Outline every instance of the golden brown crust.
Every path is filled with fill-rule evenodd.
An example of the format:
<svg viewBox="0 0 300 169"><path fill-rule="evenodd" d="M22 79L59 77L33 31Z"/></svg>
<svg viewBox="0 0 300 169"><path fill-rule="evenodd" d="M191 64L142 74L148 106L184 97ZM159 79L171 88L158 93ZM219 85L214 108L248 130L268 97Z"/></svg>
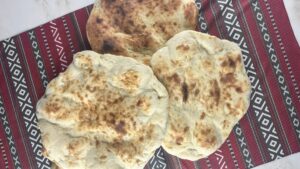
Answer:
<svg viewBox="0 0 300 169"><path fill-rule="evenodd" d="M193 0L169 0L165 1L155 0L132 0L128 1L124 0L101 0L95 4L87 23L87 35L92 49L100 53L111 53L135 58L147 64L148 64L152 54L158 49L170 38L175 34L183 30L196 28L197 12L196 6Z"/></svg>
<svg viewBox="0 0 300 169"><path fill-rule="evenodd" d="M183 102L187 102L188 100L189 93L188 86L185 82L182 84L181 90L182 92L182 100Z"/></svg>

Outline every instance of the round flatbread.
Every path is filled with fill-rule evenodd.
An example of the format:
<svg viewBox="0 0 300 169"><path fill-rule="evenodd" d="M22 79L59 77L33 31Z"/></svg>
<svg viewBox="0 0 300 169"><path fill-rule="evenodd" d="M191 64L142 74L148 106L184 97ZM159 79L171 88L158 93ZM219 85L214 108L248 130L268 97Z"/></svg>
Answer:
<svg viewBox="0 0 300 169"><path fill-rule="evenodd" d="M154 75L150 67L140 63L131 58L107 54L102 55L91 51L86 51L75 54L74 59L65 72L61 73L58 77L52 80L47 87L45 94L39 101L37 105L37 114L42 135L42 142L45 149L44 153L49 159L53 161L60 167L64 169L130 169L139 169L143 167L151 157L156 149L161 145L165 132L167 118L168 96L167 91Z"/></svg>
<svg viewBox="0 0 300 169"><path fill-rule="evenodd" d="M195 31L183 31L170 39L165 46L156 52L153 56L151 61L151 65L155 74L168 90L170 99L169 102L169 121L166 136L163 143L163 148L168 152L181 158L191 160L196 160L207 156L217 150L229 135L233 127L245 113L249 105L249 98L251 87L241 59L241 51L237 44Z"/></svg>
<svg viewBox="0 0 300 169"><path fill-rule="evenodd" d="M132 57L144 63L149 64L152 54L158 49L163 46L165 42L175 34L183 30L191 29L194 30L197 25L197 9L194 0L112 0L97 0L93 8L87 23L87 35L92 49L100 53L109 53Z"/></svg>

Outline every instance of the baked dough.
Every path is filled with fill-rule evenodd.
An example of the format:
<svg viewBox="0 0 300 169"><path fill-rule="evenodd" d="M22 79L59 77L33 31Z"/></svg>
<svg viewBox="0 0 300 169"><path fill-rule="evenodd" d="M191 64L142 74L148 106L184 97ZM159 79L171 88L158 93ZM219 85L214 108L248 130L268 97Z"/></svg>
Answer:
<svg viewBox="0 0 300 169"><path fill-rule="evenodd" d="M210 35L194 31L183 31L170 39L165 46L158 50L153 56L151 62L151 66L158 79L162 82L169 92L169 121L166 136L163 143L163 148L171 154L184 159L195 160L205 157L216 151L229 135L233 127L247 111L249 104L249 98L251 87L241 59L241 51L237 44L226 40L222 40Z"/></svg>
<svg viewBox="0 0 300 169"><path fill-rule="evenodd" d="M140 63L131 58L107 54L100 54L90 51L85 51L75 54L74 59L65 72L61 73L58 77L52 80L47 87L45 94L39 101L37 105L37 115L41 132L45 155L63 169L138 169L143 168L155 151L161 144L164 137L167 119L168 95L166 89L157 79L154 75L150 67Z"/></svg>
<svg viewBox="0 0 300 169"><path fill-rule="evenodd" d="M167 40L177 33L184 30L190 29L194 30L197 25L197 9L194 0L96 0L96 1L89 17L86 28L88 39L93 50L100 53L110 53L134 58L146 64L149 64L152 55L155 51L163 46Z"/></svg>

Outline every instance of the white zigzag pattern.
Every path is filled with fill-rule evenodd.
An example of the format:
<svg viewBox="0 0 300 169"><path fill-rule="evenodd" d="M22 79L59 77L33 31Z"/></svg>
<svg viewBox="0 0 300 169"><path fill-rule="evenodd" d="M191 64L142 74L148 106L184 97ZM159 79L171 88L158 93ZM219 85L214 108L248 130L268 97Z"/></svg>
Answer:
<svg viewBox="0 0 300 169"><path fill-rule="evenodd" d="M222 150L218 149L214 154L215 155L217 160L220 167L220 169L227 169L228 167L225 160L223 155Z"/></svg>
<svg viewBox="0 0 300 169"><path fill-rule="evenodd" d="M260 126L259 126L264 137L266 145L268 145L268 149L272 160L280 158L284 156L284 153L275 128L268 108L262 92L259 80L256 76L255 70L249 54L248 48L245 41L242 37L242 31L239 24L232 5L232 0L218 0L219 5L222 11L222 15L225 19L225 23L229 33L229 36L239 43L242 50L243 56L243 60L245 64L246 70L252 85L252 93L251 100L253 103L252 105Z"/></svg>
<svg viewBox="0 0 300 169"><path fill-rule="evenodd" d="M64 49L58 29L55 22L51 21L50 24L50 28L52 35L53 36L56 48L57 53L58 51L59 59L61 63L62 70L65 70L66 69L68 65L67 66L67 62L66 58L67 59L65 54Z"/></svg>
<svg viewBox="0 0 300 169"><path fill-rule="evenodd" d="M50 169L50 164L48 160L44 157L43 157L41 152L42 146L40 142L39 135L39 133L36 121L36 116L34 112L32 102L30 97L25 79L16 49L14 39L10 38L3 41L2 44L3 45L7 60L9 64L9 68L12 78L17 96L18 101L22 112L25 123L26 129L28 133L30 142L32 146L33 150L35 154L35 158L40 169L41 168L45 168Z"/></svg>

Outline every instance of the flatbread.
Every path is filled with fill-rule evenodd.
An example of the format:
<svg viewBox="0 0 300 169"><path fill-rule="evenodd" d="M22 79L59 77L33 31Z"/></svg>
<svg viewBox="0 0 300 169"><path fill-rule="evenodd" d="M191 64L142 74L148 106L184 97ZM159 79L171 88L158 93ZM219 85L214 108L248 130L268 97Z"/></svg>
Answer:
<svg viewBox="0 0 300 169"><path fill-rule="evenodd" d="M93 50L102 53L110 53L134 58L144 63L149 64L152 54L158 49L163 46L167 40L180 31L190 29L194 30L197 25L197 9L194 0L115 0L96 0L87 23L87 33L88 39Z"/></svg>
<svg viewBox="0 0 300 169"><path fill-rule="evenodd" d="M151 62L151 66L158 79L162 82L169 92L169 121L166 136L163 143L163 148L171 154L184 159L195 160L205 157L216 151L229 135L233 127L241 118L246 112L249 105L249 98L251 87L241 59L241 51L237 44L226 40L222 40L210 35L194 31L183 31L170 39L165 46L156 52L153 56Z"/></svg>
<svg viewBox="0 0 300 169"><path fill-rule="evenodd" d="M47 157L63 169L95 169L99 168L104 169L138 169L143 168L154 152L161 144L165 133L167 117L168 97L167 91L154 75L150 67L140 63L131 58L107 54L102 55L91 51L84 51L76 54L72 63L67 70L51 81L47 87L45 94L39 101L37 105L37 115L42 136L42 142L45 150L44 153Z"/></svg>

